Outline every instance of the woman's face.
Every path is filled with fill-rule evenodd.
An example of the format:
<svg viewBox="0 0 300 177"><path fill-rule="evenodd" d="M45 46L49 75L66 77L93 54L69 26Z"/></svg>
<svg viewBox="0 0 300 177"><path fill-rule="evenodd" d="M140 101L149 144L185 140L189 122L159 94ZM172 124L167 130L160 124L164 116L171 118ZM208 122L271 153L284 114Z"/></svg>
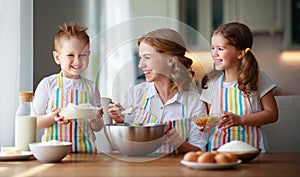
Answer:
<svg viewBox="0 0 300 177"><path fill-rule="evenodd" d="M168 66L168 61L172 58L168 56L161 53L159 53L150 45L144 42L141 42L139 46L139 56L140 60L139 63L139 67L144 73L147 82L154 82L159 80L159 78L164 77L169 77L170 70Z"/></svg>
<svg viewBox="0 0 300 177"><path fill-rule="evenodd" d="M219 34L212 36L211 45L211 54L214 60L214 62L216 70L226 70L239 67L240 61L241 61L239 55L240 55L240 51L238 50L233 46L228 44L228 40L221 35Z"/></svg>

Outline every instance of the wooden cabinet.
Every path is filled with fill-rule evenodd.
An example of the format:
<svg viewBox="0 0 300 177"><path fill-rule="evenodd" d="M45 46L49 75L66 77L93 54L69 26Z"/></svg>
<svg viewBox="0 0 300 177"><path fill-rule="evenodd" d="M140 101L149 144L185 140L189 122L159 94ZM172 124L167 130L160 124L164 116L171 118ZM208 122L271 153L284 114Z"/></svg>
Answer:
<svg viewBox="0 0 300 177"><path fill-rule="evenodd" d="M279 31L283 30L282 15L282 4L287 1L282 0L224 0L224 23L234 21L238 21L246 24L250 27L253 32Z"/></svg>

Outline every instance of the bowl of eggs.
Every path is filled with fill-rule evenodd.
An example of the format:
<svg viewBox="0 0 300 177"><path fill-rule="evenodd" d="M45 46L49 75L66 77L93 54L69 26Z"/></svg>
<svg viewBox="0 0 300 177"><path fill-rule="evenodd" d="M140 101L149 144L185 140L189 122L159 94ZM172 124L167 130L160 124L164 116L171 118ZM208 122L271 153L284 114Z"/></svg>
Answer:
<svg viewBox="0 0 300 177"><path fill-rule="evenodd" d="M240 159L244 162L248 162L252 160L257 157L260 153L260 149L258 149L242 141L234 140L223 145L217 149L218 152L223 153L230 153L234 154Z"/></svg>

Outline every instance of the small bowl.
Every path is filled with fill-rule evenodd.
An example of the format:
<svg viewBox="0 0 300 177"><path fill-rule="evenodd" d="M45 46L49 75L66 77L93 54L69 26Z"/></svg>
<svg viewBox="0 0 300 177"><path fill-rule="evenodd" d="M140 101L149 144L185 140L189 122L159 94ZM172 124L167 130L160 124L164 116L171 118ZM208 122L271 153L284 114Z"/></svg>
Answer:
<svg viewBox="0 0 300 177"><path fill-rule="evenodd" d="M145 156L153 152L159 148L163 143L165 139L165 134L169 127L167 124L153 124L149 123L145 124L139 124L125 123L123 124L106 124L104 127L104 131L107 138L112 148L118 151L123 154L130 156Z"/></svg>
<svg viewBox="0 0 300 177"><path fill-rule="evenodd" d="M62 117L63 115L66 120L77 119L91 119L96 117L98 113L98 108L93 106L89 104L82 104L76 105L72 103L69 103L67 106L67 107L62 108L61 112L60 110L60 114Z"/></svg>
<svg viewBox="0 0 300 177"><path fill-rule="evenodd" d="M242 160L242 162L248 162L252 160L257 157L260 153L260 149L257 149L259 150L244 152L230 152L234 154L238 157L238 158Z"/></svg>
<svg viewBox="0 0 300 177"><path fill-rule="evenodd" d="M235 154L238 158L242 160L242 162L248 162L252 160L259 155L261 150L254 147L250 145L245 142L237 140L233 140L233 141L227 143L218 148L217 151L223 153L227 153L227 152Z"/></svg>
<svg viewBox="0 0 300 177"><path fill-rule="evenodd" d="M62 142L54 141L51 141L47 142L43 142L33 143L29 144L30 149L34 157L38 160L45 163L58 162L59 162L70 152L70 148L72 144L71 142Z"/></svg>
<svg viewBox="0 0 300 177"><path fill-rule="evenodd" d="M214 113L212 114L206 115L201 117L193 118L194 123L198 126L201 127L205 127L204 130L204 132L207 132L220 124L221 116L222 118L223 113Z"/></svg>

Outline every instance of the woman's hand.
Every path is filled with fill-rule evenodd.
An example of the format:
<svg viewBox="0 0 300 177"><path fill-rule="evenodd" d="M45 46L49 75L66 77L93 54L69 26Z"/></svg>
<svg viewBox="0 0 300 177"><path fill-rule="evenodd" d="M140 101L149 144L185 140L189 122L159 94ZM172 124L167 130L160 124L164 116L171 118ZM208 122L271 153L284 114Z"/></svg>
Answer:
<svg viewBox="0 0 300 177"><path fill-rule="evenodd" d="M238 115L234 114L230 112L224 112L223 117L222 115L221 121L219 127L220 129L224 130L233 126L237 126L241 125L241 117Z"/></svg>
<svg viewBox="0 0 300 177"><path fill-rule="evenodd" d="M108 112L110 116L115 122L119 123L123 123L124 121L124 114L123 116L122 111L125 109L119 104L109 104L108 107Z"/></svg>
<svg viewBox="0 0 300 177"><path fill-rule="evenodd" d="M185 141L183 138L181 138L177 131L173 128L172 129L172 125L171 121L168 121L167 124L169 125L169 129L167 130L167 134L166 138L167 137L165 141L164 140L164 144L170 144L171 146L175 146L177 148L182 145Z"/></svg>

